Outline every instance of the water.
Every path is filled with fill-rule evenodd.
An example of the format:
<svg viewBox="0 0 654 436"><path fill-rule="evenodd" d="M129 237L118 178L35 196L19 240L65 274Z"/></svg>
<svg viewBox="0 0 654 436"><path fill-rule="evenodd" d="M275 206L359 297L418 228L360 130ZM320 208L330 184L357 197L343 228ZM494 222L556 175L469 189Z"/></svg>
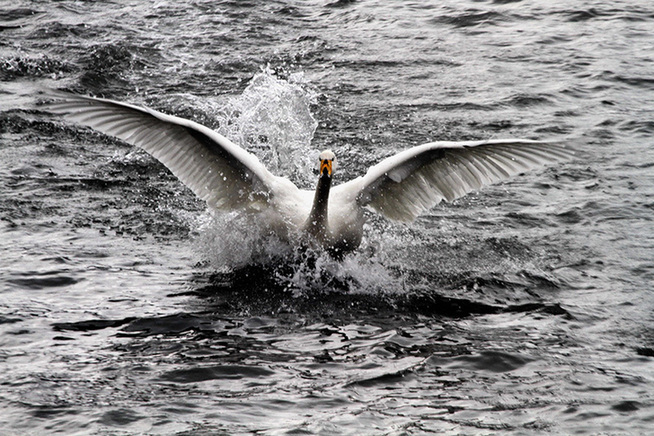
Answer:
<svg viewBox="0 0 654 436"><path fill-rule="evenodd" d="M17 0L0 7L0 434L543 434L644 434L654 421L653 212L654 203L654 93L652 71L654 7L648 1L502 1L395 3L367 1L175 2L46 2ZM213 215L163 167L139 150L43 113L36 103L44 87L68 89L142 104L212 126L257 154L275 172L311 188L313 160L319 150L331 147L340 157L337 175L343 181L361 174L370 165L399 150L429 141L512 137L562 140L578 151L575 161L523 175L433 210L410 225L393 224L371 214L362 248L339 263L327 258L307 259L257 232L256 224L237 214Z"/></svg>

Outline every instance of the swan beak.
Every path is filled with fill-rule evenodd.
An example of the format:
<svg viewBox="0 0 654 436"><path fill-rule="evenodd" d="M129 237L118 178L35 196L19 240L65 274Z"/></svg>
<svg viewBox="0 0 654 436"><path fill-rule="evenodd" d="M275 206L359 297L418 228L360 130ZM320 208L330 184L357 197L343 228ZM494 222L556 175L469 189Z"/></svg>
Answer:
<svg viewBox="0 0 654 436"><path fill-rule="evenodd" d="M320 165L320 174L321 176L326 175L330 177L332 176L332 160L330 159L322 159Z"/></svg>

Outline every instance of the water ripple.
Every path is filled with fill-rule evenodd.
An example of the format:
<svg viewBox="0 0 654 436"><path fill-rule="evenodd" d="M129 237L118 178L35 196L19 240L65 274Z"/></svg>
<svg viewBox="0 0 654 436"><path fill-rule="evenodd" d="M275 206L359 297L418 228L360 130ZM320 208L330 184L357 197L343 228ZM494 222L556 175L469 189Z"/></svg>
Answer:
<svg viewBox="0 0 654 436"><path fill-rule="evenodd" d="M0 7L0 250L0 402L3 431L12 433L113 434L372 434L581 433L649 434L652 418L654 338L652 334L652 187L651 32L654 10L646 0L607 4L532 4L518 0L425 3L346 1L312 2L60 2L45 9L20 1ZM449 204L441 204L411 225L393 224L371 214L361 250L340 262L283 249L242 215L208 216L203 205L158 162L122 142L52 118L40 110L41 88L69 89L128 101L207 124L244 145L275 170L308 188L314 185L310 170L317 149L330 148L342 157L338 181L364 174L369 166L409 146L436 140L524 137L561 141L577 151L576 161L522 175Z"/></svg>

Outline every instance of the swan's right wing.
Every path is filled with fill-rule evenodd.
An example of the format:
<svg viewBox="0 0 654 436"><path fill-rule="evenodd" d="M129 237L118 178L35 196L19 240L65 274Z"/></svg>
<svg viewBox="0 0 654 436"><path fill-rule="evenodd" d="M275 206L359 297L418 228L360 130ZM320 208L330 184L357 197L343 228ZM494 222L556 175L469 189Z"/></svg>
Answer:
<svg viewBox="0 0 654 436"><path fill-rule="evenodd" d="M252 155L213 130L192 121L125 103L103 99L56 92L51 94L56 99L45 106L49 112L64 115L66 119L83 124L108 135L114 136L143 149L161 162L200 198L216 209L229 210L248 208L261 209L274 194L275 177Z"/></svg>
<svg viewBox="0 0 654 436"><path fill-rule="evenodd" d="M557 161L569 159L573 153L559 144L527 140L490 140L471 142L436 142L414 147L385 159L369 169L366 175L337 187L339 195L344 195L355 200L361 206L368 206L390 219L405 221L410 221L443 200L451 201L485 185L497 182L524 171Z"/></svg>

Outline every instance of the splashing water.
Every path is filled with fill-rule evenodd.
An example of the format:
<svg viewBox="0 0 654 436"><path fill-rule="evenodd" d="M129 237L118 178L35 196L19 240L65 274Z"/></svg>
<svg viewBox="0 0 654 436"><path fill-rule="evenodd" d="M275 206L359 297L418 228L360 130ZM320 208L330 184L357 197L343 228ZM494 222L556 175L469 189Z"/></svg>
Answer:
<svg viewBox="0 0 654 436"><path fill-rule="evenodd" d="M301 73L291 74L287 81L274 76L273 72L267 69L253 77L250 83L241 95L231 100L222 115L220 133L252 152L274 173L289 178L303 188L310 186L315 182L310 169L319 152L310 145L318 124L310 112L310 106L316 97L316 93L311 90Z"/></svg>
<svg viewBox="0 0 654 436"><path fill-rule="evenodd" d="M229 273L250 268L259 268L261 274L270 275L265 281L265 286L272 285L281 290L292 291L296 297L327 289L361 293L378 293L391 288L395 293L403 287L400 278L395 276L384 266L387 262L386 250L392 251L391 245L397 242L392 238L381 238L377 232L369 238L365 238L360 249L347 255L341 260L335 260L325 252L314 251L300 245L294 245L267 230L261 216L236 212L227 213L209 212L199 217L197 230L196 245L200 255L208 264L211 270L221 273Z"/></svg>
<svg viewBox="0 0 654 436"><path fill-rule="evenodd" d="M651 231L654 165L651 61L654 2L519 2L411 2L282 2L269 2L111 2L61 2L46 8L43 2L6 2L0 12L4 45L0 51L0 344L0 426L2 434L502 434L650 434L654 412L653 235ZM319 255L312 259L277 241L252 219L238 214L213 215L152 158L112 140L46 115L30 104L43 87L76 90L151 107L216 128L261 159L275 174L287 176L301 187L312 188L311 111L318 122L313 145L338 143L340 180L359 175L383 156L431 140L527 137L564 142L576 138L577 161L515 178L431 211L405 227L371 213L361 248L338 262ZM312 83L289 77L289 68L302 68ZM326 94L313 105L312 86ZM256 69L268 62L280 76ZM285 158L281 148L290 146L292 159Z"/></svg>
<svg viewBox="0 0 654 436"><path fill-rule="evenodd" d="M359 292L373 292L387 286L393 279L381 264L375 245L380 242L373 237L372 244L364 244L358 252L349 255L342 261L336 261L324 253L308 252L281 239L265 227L265 217L237 212L224 213L213 211L200 217L197 226L198 230L197 245L213 270L226 272L257 265L265 266L278 265L274 270L275 282L282 288L301 294L328 283ZM316 181L311 169L318 152L310 144L318 124L310 112L310 106L315 99L316 94L305 81L301 73L293 74L286 80L276 77L269 69L255 75L241 95L232 99L217 115L220 133L229 138L256 155L274 173L289 178L301 187L312 188Z"/></svg>
<svg viewBox="0 0 654 436"><path fill-rule="evenodd" d="M232 99L216 115L220 125L219 132L257 156L272 173L290 178L295 183L302 184L302 175L307 184L311 175L309 159L318 153L311 149L311 142L317 123L308 109L315 95L302 85L303 78L301 74L296 74L285 80L274 76L271 70L265 70L253 77L250 83L241 95ZM239 212L215 212L202 218L200 224L200 245L208 256L213 267L219 270L239 268L251 264L264 264L290 255L293 249L263 227L261 217Z"/></svg>
<svg viewBox="0 0 654 436"><path fill-rule="evenodd" d="M266 264L293 254L292 249L287 243L283 242L273 233L267 232L257 216L245 213L233 212L228 213L214 212L208 212L202 216L199 222L197 241L201 254L206 257L212 268L218 271L227 271L241 268L253 264Z"/></svg>

